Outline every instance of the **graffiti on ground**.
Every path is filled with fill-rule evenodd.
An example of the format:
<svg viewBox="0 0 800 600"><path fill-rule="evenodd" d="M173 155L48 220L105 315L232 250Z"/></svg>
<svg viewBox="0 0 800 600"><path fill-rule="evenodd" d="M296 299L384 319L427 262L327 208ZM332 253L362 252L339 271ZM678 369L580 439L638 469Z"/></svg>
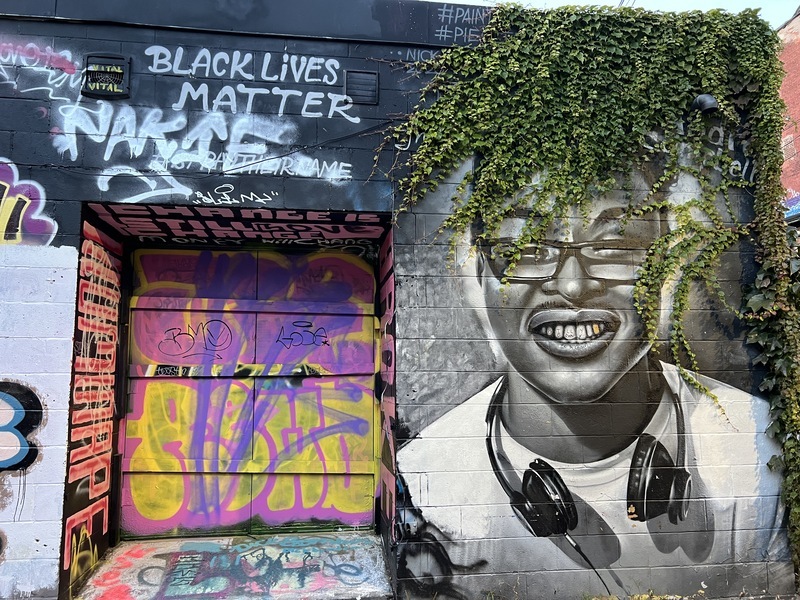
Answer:
<svg viewBox="0 0 800 600"><path fill-rule="evenodd" d="M263 538L228 538L223 540L173 541L126 544L115 550L82 592L84 600L108 600L126 597L149 597L155 600L184 598L275 597L314 594L332 597L335 590L357 590L385 585L383 572L377 567L381 550L377 541L362 536L325 534L301 536L288 535Z"/></svg>

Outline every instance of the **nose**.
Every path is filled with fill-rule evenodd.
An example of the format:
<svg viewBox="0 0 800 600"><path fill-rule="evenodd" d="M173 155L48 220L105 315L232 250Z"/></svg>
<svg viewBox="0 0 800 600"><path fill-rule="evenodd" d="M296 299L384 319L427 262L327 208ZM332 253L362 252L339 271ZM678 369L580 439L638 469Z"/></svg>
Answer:
<svg viewBox="0 0 800 600"><path fill-rule="evenodd" d="M546 294L559 295L565 299L574 302L601 295L606 291L602 280L590 277L581 265L580 261L574 252L567 252L555 274L542 284L541 288Z"/></svg>

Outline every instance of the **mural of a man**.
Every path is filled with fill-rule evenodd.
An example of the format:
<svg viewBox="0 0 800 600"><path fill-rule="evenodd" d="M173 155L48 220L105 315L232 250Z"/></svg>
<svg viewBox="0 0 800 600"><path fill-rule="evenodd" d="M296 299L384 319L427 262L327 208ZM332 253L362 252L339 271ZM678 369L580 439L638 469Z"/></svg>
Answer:
<svg viewBox="0 0 800 600"><path fill-rule="evenodd" d="M628 207L652 184L646 174L635 172L632 191L618 190L593 199L587 214L577 209L551 225L542 244L528 248L511 272L502 257L504 244L519 233L524 218L505 220L496 238L481 246L467 268L474 268L475 290L471 302L483 315L487 333L506 374L431 424L397 452L405 497L398 514L402 535L400 573L408 592L424 597L482 598L491 591L533 598L579 598L589 595L626 595L648 592L690 594L702 591L709 597L737 596L742 591L777 594L793 592L793 577L782 520L780 477L765 466L779 448L763 434L769 422L768 403L747 393L698 373L699 386L691 386L674 367L653 357L634 303L633 291L637 273L651 244L670 227L664 210L629 219Z"/></svg>

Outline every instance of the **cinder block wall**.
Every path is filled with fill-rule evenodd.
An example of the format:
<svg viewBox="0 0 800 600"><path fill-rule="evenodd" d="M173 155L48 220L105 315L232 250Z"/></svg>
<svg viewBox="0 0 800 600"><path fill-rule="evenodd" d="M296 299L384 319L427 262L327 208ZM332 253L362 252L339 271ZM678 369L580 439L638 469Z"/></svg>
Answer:
<svg viewBox="0 0 800 600"><path fill-rule="evenodd" d="M64 487L67 465L67 433L80 219L80 202L163 202L165 211L198 201L211 205L227 201L216 189L229 178L206 177L207 170L169 170L181 182L178 192L164 182L105 175L106 167L149 168L155 142L176 143L214 111L213 99L224 86L244 83L240 76L210 81L210 110L193 100L181 130L108 138L113 126L121 133L126 121L109 120L92 136L93 120L66 109L77 100L85 54L105 51L133 57L133 96L113 104L116 116L168 119L179 103L184 83L200 84L177 69L157 73L156 47L195 56L207 45L232 57L234 52L270 53L336 59L344 69L377 71L381 77L380 103L351 109L360 122L317 116L313 103L287 108L300 133L290 144L321 144L321 155L345 163L352 180L303 179L282 171L242 173L234 181L241 206L383 212L391 209L391 187L382 174L392 164L390 151L373 174L372 157L382 136L370 128L409 111L420 82L397 69L393 61L428 57L438 46L473 40L484 17L443 4L376 2L373 12L351 2L346 17L323 23L325 13L284 8L306 14L316 31L273 32L272 37L170 30L185 14L165 4L163 12L86 0L58 12L51 0L53 21L2 20L0 30L0 101L14 110L0 110L0 154L17 163L19 179L41 183L38 206L59 231L28 233L36 247L0 245L0 382L6 414L40 413L0 425L3 438L21 445L0 473L1 598L56 596ZM401 539L398 568L403 597L580 597L584 594L656 591L691 594L703 589L710 598L745 590L784 593L794 589L776 502L779 479L763 468L773 449L762 438L768 422L764 406L748 397L754 388L747 353L741 353L743 330L729 326L730 338L720 333L731 321L718 305L707 302L691 333L702 348L701 365L713 379L744 391L729 414L747 417L730 429L715 411L692 413L713 428L692 430L686 467L694 472L701 464L714 472L695 477L689 520L675 529L665 514L648 522L627 519L624 494L598 506L583 502L585 491L573 486L580 521L573 533L600 574L596 575L561 535L533 537L515 515L487 455L487 403L466 404L506 373L497 346L514 334L492 332L485 310L477 310L467 297L481 297L473 257L461 248L452 267L447 262L447 235L435 235L451 204L457 173L451 182L399 220L395 229L397 419L402 456L419 440L431 440L420 462L401 472L397 518ZM253 33L278 14L263 11L249 19L219 11L216 3L198 1L196 15L214 13L216 26ZM674 462L681 439L671 414L663 420L664 432L653 430ZM328 40L339 22L345 37L373 25L371 42ZM592 424L599 433L611 436L626 412ZM630 475L631 456L612 466L624 483ZM642 553L625 545L628 540L659 541ZM102 22L105 18L154 25L136 28ZM628 526L623 536L598 517ZM452 494L442 499L433 494L441 481ZM147 152L131 153L136 140L149 143ZM735 291L741 277L738 273L723 282ZM484 302L477 307L505 310L509 307ZM724 260L736 267L742 261L733 253ZM590 462L571 462L581 470L595 468ZM67 555L65 564L80 564L81 557ZM311 81L303 81L303 91L312 91Z"/></svg>
<svg viewBox="0 0 800 600"><path fill-rule="evenodd" d="M395 262L397 307L398 405L402 407L400 418L401 427L406 427L405 435L413 435L463 401L465 393L471 395L499 376L498 366L493 356L480 316L466 301L465 294L474 288L472 271L468 265L469 250L463 243L451 257L450 231L439 232L440 226L450 212L457 185L466 170L472 167L471 161L455 173L420 205L400 215L395 228Z"/></svg>
<svg viewBox="0 0 800 600"><path fill-rule="evenodd" d="M0 598L56 598L57 592L61 539L72 350L76 304L77 251L74 247L0 246L0 403L3 469L0 473L0 530L3 544L0 562ZM29 434L18 433L24 422L32 423Z"/></svg>
<svg viewBox="0 0 800 600"><path fill-rule="evenodd" d="M740 592L782 594L795 591L779 495L781 477L765 466L779 448L765 433L770 421L767 402L758 396L758 372L752 365L753 350L745 345L745 329L719 300L700 286L692 290L693 308L686 320L686 333L698 354L699 382L717 396L725 416L711 397L692 388L678 376L665 352L648 353L634 324L637 318L630 283L598 280L587 273L585 260L568 250L553 278L498 287L486 260L460 245L452 262L448 262L448 231L438 236L436 230L450 210L458 176L399 219L395 232L397 296L398 499L399 549L398 572L402 597L533 598L573 598L647 593L692 595L702 591L709 598L736 597ZM725 253L715 274L733 306L741 303L741 288L754 277L752 249L744 244ZM615 331L595 353L567 355L566 334L546 333L540 327L584 327L596 323ZM587 222L579 215L567 224L576 241L591 239L592 207ZM669 488L677 470L689 473L692 490L676 495ZM747 221L752 213L747 194L732 198L737 218ZM625 374L599 397L584 394L616 372ZM648 445L669 460L662 469L639 452ZM557 505L564 516L574 506L575 521L562 527L553 512ZM692 187L670 187L674 202L690 196ZM645 220L627 224L627 235L652 228ZM630 497L630 487L647 490L648 501ZM552 492L528 484L542 474ZM668 480L666 490L642 481ZM556 473L565 488L553 488ZM686 508L685 518L668 511ZM512 504L530 517L519 518ZM511 392L515 376L522 387ZM541 459L548 467L531 467ZM512 401L518 410L505 412Z"/></svg>

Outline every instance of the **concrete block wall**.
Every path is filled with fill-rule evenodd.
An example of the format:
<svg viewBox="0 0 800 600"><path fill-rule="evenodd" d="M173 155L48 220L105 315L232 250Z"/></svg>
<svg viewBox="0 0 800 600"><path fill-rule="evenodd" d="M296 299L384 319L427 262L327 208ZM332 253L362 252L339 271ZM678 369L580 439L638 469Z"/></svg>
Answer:
<svg viewBox="0 0 800 600"><path fill-rule="evenodd" d="M459 246L454 263L448 263L448 233L434 235L450 207L458 176L400 219L395 229L397 320L398 473L399 587L406 597L522 598L624 596L649 592L728 598L742 593L792 594L794 582L779 497L781 478L765 466L779 448L765 433L770 421L767 402L757 396L758 376L744 341L745 332L725 306L698 285L692 292L694 306L685 323L701 369L698 378L727 412L724 417L713 399L683 381L664 353L648 353L633 304L631 282L598 279L586 270L586 259L565 250L553 276L500 286L486 256ZM734 305L740 302L742 285L753 279L752 249L744 245L726 251L715 274ZM592 221L619 200L598 199L586 218L577 214L562 227L573 240L602 245L620 234L605 218L601 237ZM661 227L644 219L627 223L624 235L645 238ZM751 213L746 194L734 195L732 205L745 222ZM669 191L677 203L691 191L678 184ZM644 454L652 451L660 457L654 464ZM614 335L589 331L594 325ZM690 479L691 489L677 482Z"/></svg>
<svg viewBox="0 0 800 600"><path fill-rule="evenodd" d="M450 233L438 231L449 212L459 179L472 166L470 161L455 173L420 205L400 215L394 230L395 252L398 405L402 406L400 422L406 436L413 435L463 401L464 394L472 395L500 376L500 367L491 350L481 315L466 302L466 294L474 292L474 262L470 260L468 247L461 244L454 257L450 256Z"/></svg>
<svg viewBox="0 0 800 600"><path fill-rule="evenodd" d="M67 444L68 413L72 364L72 349L76 303L77 251L74 247L16 246L0 245L0 404L3 416L1 428L3 465L7 465L0 474L0 525L3 546L0 552L0 598L53 598L57 596ZM25 418L24 389L29 390L40 403L41 416L35 428L24 436L14 433L14 424ZM26 466L16 469L10 457L19 456L26 443L34 448L35 459ZM14 403L21 398L23 406Z"/></svg>
<svg viewBox="0 0 800 600"><path fill-rule="evenodd" d="M0 597L55 596L58 579L67 454L67 434L81 204L88 201L99 215L113 207L116 237L128 244L210 243L234 247L243 241L270 242L253 234L260 218L246 218L255 228L240 240L221 223L228 209L270 211L270 220L301 210L387 215L394 206L393 189L384 175L394 157L387 151L373 173L372 157L382 135L373 129L410 110L420 82L391 63L430 56L440 45L473 40L486 14L446 5L378 1L367 11L358 3L322 1L320 11L302 10L315 0L302 0L276 12L207 11L217 3L198 0L195 15L214 14L218 31L166 29L170 25L202 28L206 23L181 23L182 10L152 1L112 9L102 0L51 4L60 21L0 19L0 156L14 166L0 171L0 185L24 181L30 205L15 223L0 209L0 235L14 244L0 245L0 391L6 414L40 413L0 426L1 439L21 445L15 456L0 455L0 529L3 533ZM575 430L556 430L554 410L528 398L526 418L514 419L498 407L494 419L491 408L505 404L505 390L493 385L510 374L509 355L536 347L509 323L527 323L529 308L486 298L486 266L462 247L450 266L446 234L436 236L459 178L457 174L434 195L398 220L394 233L397 429L401 480L397 490L398 570L403 597L575 597L655 591L722 597L760 589L782 594L794 590L778 500L779 478L763 468L775 449L762 435L769 421L764 403L750 395L757 387L741 330L719 304L704 298L690 320L706 383L730 402L731 427L667 367L644 368L625 380L627 392L611 414L568 405L557 418ZM631 431L654 436L653 452L691 474L695 489L670 504L688 503L687 520L665 513L646 520L629 517L625 486L632 474L674 477L674 469L647 471L632 444L596 457L595 447ZM511 506L531 512L518 497L538 457L547 458L568 481L578 515L575 528L533 536ZM131 97L112 101L82 98L77 91L86 53L107 52L132 57ZM380 103L329 112L330 93L339 94L345 70L376 71L380 78ZM610 367L583 373L578 360L571 371L549 356L526 370L530 379L567 381L574 388L591 387ZM745 251L726 254L723 283L734 295L754 273L741 267ZM321 163L267 165L299 151L330 165L314 174ZM212 166L171 158L177 150L215 155ZM602 482L580 479L603 472L618 486L606 497ZM242 157L255 163L235 175L221 173ZM620 297L626 306L608 321L633 319L629 296ZM285 29L292 10L308 16L308 22ZM247 149L232 143L232 132L247 130ZM590 439L576 459L570 436ZM102 22L110 18L145 24L139 28ZM535 453L529 448L546 438L551 448ZM524 441L517 448L508 439L510 429ZM586 310L606 313L610 306L596 303ZM673 396L687 405L679 418ZM91 556L92 544L71 546ZM24 15L28 3L11 1ZM553 327L574 325L552 317ZM250 97L254 86L270 92ZM336 90L322 78L336 78Z"/></svg>

